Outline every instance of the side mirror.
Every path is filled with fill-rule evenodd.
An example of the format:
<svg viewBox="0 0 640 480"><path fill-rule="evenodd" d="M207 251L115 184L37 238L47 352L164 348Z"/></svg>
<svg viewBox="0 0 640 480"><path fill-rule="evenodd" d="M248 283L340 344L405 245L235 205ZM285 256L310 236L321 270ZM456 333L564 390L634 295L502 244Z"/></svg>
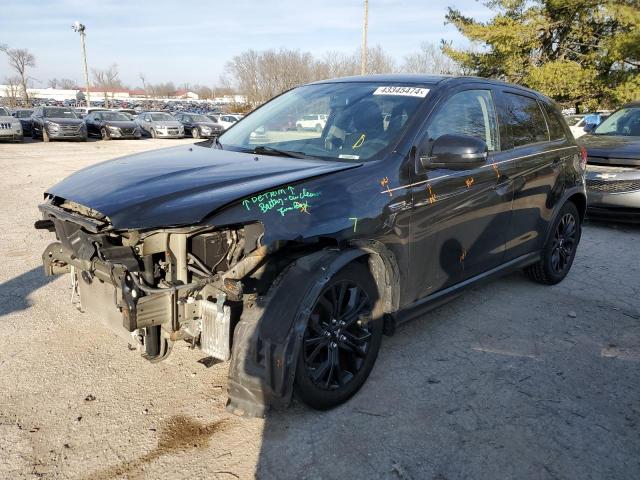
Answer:
<svg viewBox="0 0 640 480"><path fill-rule="evenodd" d="M587 133L592 133L595 129L598 126L594 123L589 123L584 126L583 131Z"/></svg>
<svg viewBox="0 0 640 480"><path fill-rule="evenodd" d="M418 150L418 157L420 165L423 169L430 169L443 168L453 170L466 170L475 168L485 164L488 156L488 146L484 141L474 137L463 135L446 134L439 137L429 146L428 144Z"/></svg>

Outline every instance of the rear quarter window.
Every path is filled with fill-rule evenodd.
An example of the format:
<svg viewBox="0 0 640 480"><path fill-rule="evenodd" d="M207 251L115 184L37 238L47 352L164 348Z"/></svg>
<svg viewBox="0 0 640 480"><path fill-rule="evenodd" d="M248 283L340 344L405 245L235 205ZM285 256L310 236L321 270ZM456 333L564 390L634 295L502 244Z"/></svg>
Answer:
<svg viewBox="0 0 640 480"><path fill-rule="evenodd" d="M549 134L543 113L538 103L535 99L521 95L509 93L503 93L505 108L504 116L503 120L507 127L512 146L514 148L540 142L549 141Z"/></svg>
<svg viewBox="0 0 640 480"><path fill-rule="evenodd" d="M544 103L542 103L544 109L547 116L549 131L550 139L555 140L566 139L566 135L565 130L563 126L563 121L560 115L555 108L551 105Z"/></svg>

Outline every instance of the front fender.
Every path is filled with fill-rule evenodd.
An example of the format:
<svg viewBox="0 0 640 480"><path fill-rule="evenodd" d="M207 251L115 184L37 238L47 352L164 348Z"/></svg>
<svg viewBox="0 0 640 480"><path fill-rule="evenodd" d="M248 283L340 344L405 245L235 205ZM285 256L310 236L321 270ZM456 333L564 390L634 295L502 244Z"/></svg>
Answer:
<svg viewBox="0 0 640 480"><path fill-rule="evenodd" d="M230 365L227 409L234 413L250 416L264 416L270 407L281 408L287 407L291 399L297 359L309 315L316 299L324 286L335 273L357 258L369 253L359 248L346 250L322 250L299 259L284 270L264 297L258 297L255 304L247 306L234 332L232 355Z"/></svg>

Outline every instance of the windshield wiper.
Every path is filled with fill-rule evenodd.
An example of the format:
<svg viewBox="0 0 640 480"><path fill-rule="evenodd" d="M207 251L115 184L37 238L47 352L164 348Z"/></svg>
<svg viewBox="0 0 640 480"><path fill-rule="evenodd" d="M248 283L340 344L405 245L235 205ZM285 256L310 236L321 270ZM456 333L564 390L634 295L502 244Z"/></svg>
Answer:
<svg viewBox="0 0 640 480"><path fill-rule="evenodd" d="M253 153L258 154L276 155L300 159L309 158L307 155L301 152L293 151L281 150L268 146L260 145L253 148Z"/></svg>

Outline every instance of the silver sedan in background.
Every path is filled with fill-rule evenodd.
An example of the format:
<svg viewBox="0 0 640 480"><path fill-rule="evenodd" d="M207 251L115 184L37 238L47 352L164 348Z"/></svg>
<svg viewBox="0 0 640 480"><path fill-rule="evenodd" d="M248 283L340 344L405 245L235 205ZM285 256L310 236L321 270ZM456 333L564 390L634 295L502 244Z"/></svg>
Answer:
<svg viewBox="0 0 640 480"><path fill-rule="evenodd" d="M145 112L140 114L139 114L135 121L145 133L149 135L153 138L184 138L184 128L181 122L171 115L165 112Z"/></svg>

